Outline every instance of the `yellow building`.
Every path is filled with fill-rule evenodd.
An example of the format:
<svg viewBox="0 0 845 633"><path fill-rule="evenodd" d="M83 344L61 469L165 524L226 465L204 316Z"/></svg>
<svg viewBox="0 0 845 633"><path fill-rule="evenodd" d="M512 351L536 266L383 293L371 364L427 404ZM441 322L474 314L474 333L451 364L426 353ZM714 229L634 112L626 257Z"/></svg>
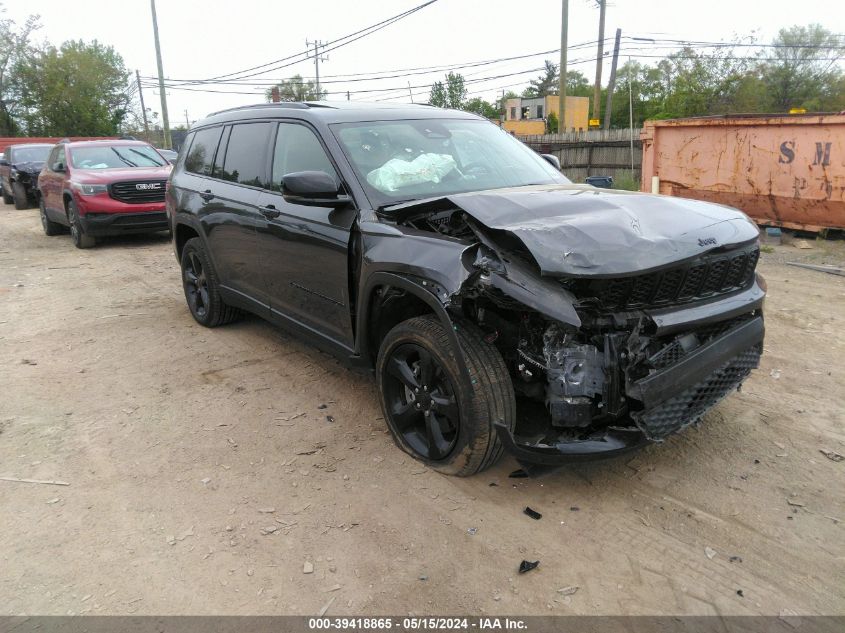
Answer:
<svg viewBox="0 0 845 633"><path fill-rule="evenodd" d="M545 134L545 123L549 113L554 112L559 120L559 98L556 94L543 97L529 98L514 98L506 101L504 128L516 134ZM589 121L589 97L582 97L566 96L566 122L558 127L560 132L571 130L587 130Z"/></svg>

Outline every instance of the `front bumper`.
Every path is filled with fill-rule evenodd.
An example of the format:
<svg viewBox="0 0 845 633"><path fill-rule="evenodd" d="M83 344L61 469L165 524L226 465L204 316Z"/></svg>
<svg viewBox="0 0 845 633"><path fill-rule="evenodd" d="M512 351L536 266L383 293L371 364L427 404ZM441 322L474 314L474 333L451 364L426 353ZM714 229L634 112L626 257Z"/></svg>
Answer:
<svg viewBox="0 0 845 633"><path fill-rule="evenodd" d="M692 424L699 422L708 410L740 386L751 370L759 365L764 334L763 316L755 316L742 322L694 350L669 367L626 385L626 394L632 406L628 416L631 426L614 425L577 439L559 439L555 441L533 441L516 436L502 423L493 425L506 451L512 454L522 466L535 465L553 467L577 461L594 460L614 457L654 442L658 442Z"/></svg>
<svg viewBox="0 0 845 633"><path fill-rule="evenodd" d="M80 216L80 222L85 233L94 237L110 236L137 233L144 233L168 230L170 227L164 210L138 213L89 213Z"/></svg>

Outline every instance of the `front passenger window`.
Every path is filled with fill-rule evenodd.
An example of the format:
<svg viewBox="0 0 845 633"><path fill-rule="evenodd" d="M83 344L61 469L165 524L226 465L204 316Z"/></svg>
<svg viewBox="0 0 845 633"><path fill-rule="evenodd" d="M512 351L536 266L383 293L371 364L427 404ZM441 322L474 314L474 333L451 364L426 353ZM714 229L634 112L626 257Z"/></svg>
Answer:
<svg viewBox="0 0 845 633"><path fill-rule="evenodd" d="M273 162L271 188L276 191L280 190L283 176L290 173L306 171L322 171L333 177L339 183L337 173L315 133L309 128L304 125L291 123L282 123L278 126Z"/></svg>

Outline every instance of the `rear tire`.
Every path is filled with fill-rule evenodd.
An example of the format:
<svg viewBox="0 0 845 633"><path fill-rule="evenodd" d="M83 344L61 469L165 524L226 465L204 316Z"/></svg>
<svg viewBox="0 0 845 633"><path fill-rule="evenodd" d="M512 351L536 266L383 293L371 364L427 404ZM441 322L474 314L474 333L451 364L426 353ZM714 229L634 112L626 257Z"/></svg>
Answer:
<svg viewBox="0 0 845 633"><path fill-rule="evenodd" d="M63 232L64 226L49 219L44 202L43 197L40 198L39 205L41 222L45 235L50 236L58 235Z"/></svg>
<svg viewBox="0 0 845 633"><path fill-rule="evenodd" d="M494 421L502 421L511 431L515 425L516 409L514 389L504 361L496 348L484 341L479 330L470 323L457 323L455 330L461 350L453 350L448 331L437 317L430 315L407 320L394 327L382 342L376 365L376 372L382 409L394 440L403 451L441 473L458 476L470 476L489 468L501 457L503 447L493 426ZM463 355L472 388L465 385L455 351Z"/></svg>
<svg viewBox="0 0 845 633"><path fill-rule="evenodd" d="M95 238L85 234L84 230L81 224L75 202L71 201L68 202L68 209L67 209L71 235L73 243L77 248L82 249L92 248L96 243Z"/></svg>
<svg viewBox="0 0 845 633"><path fill-rule="evenodd" d="M220 295L218 278L201 238L197 237L191 239L186 242L181 255L181 264L183 287L187 303L191 314L198 323L206 327L215 327L229 323L240 317L242 313L237 309L226 304Z"/></svg>
<svg viewBox="0 0 845 633"><path fill-rule="evenodd" d="M30 206L25 187L20 182L14 182L12 185L14 205L17 210L23 210L29 208Z"/></svg>

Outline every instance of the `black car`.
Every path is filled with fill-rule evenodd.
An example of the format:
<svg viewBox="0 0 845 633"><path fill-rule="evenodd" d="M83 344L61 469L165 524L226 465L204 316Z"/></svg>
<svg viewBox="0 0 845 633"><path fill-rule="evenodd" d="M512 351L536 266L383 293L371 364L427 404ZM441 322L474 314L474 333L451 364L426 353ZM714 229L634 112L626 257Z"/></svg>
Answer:
<svg viewBox="0 0 845 633"><path fill-rule="evenodd" d="M0 184L3 200L7 204L15 203L15 209L24 209L37 205L37 182L39 174L53 145L49 144L15 144L7 147L3 156L0 160Z"/></svg>
<svg viewBox="0 0 845 633"><path fill-rule="evenodd" d="M764 282L755 272L759 250L757 227L740 211L704 202L573 185L548 161L490 122L468 113L428 107L315 102L260 105L215 113L193 127L168 182L167 207L188 306L196 321L211 328L232 321L245 309L293 331L351 363L374 369L386 422L400 448L438 471L467 476L490 466L506 450L528 469L584 458L608 457L654 442L701 420L707 410L743 383L762 353Z"/></svg>

